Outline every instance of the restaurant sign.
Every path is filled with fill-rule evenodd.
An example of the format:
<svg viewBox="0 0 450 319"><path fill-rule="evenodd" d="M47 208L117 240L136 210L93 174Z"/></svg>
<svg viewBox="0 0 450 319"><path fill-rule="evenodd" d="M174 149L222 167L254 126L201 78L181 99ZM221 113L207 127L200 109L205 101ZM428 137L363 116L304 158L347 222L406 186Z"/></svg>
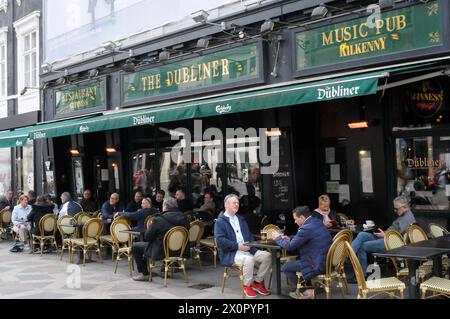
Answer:
<svg viewBox="0 0 450 319"><path fill-rule="evenodd" d="M123 105L135 104L144 101L158 100L180 96L203 93L207 90L212 90L230 87L234 87L240 85L261 82L263 74L261 64L261 50L259 43L233 48L228 50L205 54L201 56L129 74L123 74L122 78L123 92Z"/></svg>
<svg viewBox="0 0 450 319"><path fill-rule="evenodd" d="M440 46L444 45L443 22L443 14L442 1L429 1L429 2L377 14L324 27L311 30L302 31L295 34L296 48L296 71L304 74L307 69L329 66L344 62L352 62L356 60L406 52L414 50Z"/></svg>
<svg viewBox="0 0 450 319"><path fill-rule="evenodd" d="M414 112L417 115L421 118L431 118L435 116L441 109L443 105L444 97L444 91L439 81L435 79L431 79L424 81L420 82L412 86L409 92L409 99L411 104L411 108Z"/></svg>
<svg viewBox="0 0 450 319"><path fill-rule="evenodd" d="M103 80L82 84L75 85L63 90L57 90L55 93L55 99L56 103L55 110L55 117L61 117L71 115L75 112L79 113L84 112L91 112L95 108L106 108L106 81Z"/></svg>

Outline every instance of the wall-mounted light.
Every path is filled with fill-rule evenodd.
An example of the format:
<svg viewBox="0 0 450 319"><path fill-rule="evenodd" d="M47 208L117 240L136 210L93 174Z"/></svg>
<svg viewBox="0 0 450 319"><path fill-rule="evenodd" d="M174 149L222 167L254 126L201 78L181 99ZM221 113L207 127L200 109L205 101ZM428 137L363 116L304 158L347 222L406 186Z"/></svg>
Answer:
<svg viewBox="0 0 450 319"><path fill-rule="evenodd" d="M69 151L72 156L78 156L80 155L80 151L77 149L72 149Z"/></svg>
<svg viewBox="0 0 450 319"><path fill-rule="evenodd" d="M369 127L369 125L368 121L360 121L356 122L351 122L347 124L350 129L364 129Z"/></svg>
<svg viewBox="0 0 450 319"><path fill-rule="evenodd" d="M107 147L106 150L106 152L112 154L110 153L115 153L119 151L115 148L113 147Z"/></svg>
<svg viewBox="0 0 450 319"><path fill-rule="evenodd" d="M201 38L197 41L196 48L199 49L207 49L209 45L210 40L208 39L210 38Z"/></svg>
<svg viewBox="0 0 450 319"><path fill-rule="evenodd" d="M265 133L267 137L278 137L284 135L284 132L280 129L273 129L271 130L267 130Z"/></svg>
<svg viewBox="0 0 450 319"><path fill-rule="evenodd" d="M272 20L268 19L261 25L260 32L262 34L266 34L272 32L274 28L275 24Z"/></svg>

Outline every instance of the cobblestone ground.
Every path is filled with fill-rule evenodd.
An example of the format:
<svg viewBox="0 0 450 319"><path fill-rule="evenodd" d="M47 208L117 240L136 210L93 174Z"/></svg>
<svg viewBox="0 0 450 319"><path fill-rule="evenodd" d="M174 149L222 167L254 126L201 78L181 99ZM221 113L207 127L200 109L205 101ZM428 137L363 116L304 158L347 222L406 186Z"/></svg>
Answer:
<svg viewBox="0 0 450 319"><path fill-rule="evenodd" d="M220 287L223 276L223 270L222 266L213 267L211 258L205 254L201 270L198 264L188 259L188 269L189 283L185 284L181 273L175 273L173 278L168 278L168 287L164 289L162 276L154 277L153 282L136 282L130 279L126 259L120 261L117 274L114 274L114 265L109 256L104 253L104 263L97 262L95 254L91 257L94 259L85 266L68 263L67 251L61 262L57 253L50 253L42 255L27 252L17 253L12 253L8 251L12 245L12 241L0 241L0 298L81 299L97 298L105 299L242 299L238 277L234 274L228 279L224 294L220 293ZM282 274L282 284L283 296L274 295L259 298L266 299L287 298L287 288L285 278ZM345 298L355 298L356 292L356 285L350 285L350 294ZM343 298L336 288L331 296L335 298ZM319 298L325 298L322 290L315 295Z"/></svg>

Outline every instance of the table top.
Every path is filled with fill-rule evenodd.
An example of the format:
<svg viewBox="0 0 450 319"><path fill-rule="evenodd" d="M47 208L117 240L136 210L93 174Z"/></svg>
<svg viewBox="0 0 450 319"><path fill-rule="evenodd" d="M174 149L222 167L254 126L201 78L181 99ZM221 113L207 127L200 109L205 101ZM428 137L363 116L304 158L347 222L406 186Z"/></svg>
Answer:
<svg viewBox="0 0 450 319"><path fill-rule="evenodd" d="M277 249L281 250L281 248L279 245L278 246L274 240L267 240L263 241L259 240L260 241L255 241L246 243L244 244L250 247L263 248L273 249Z"/></svg>
<svg viewBox="0 0 450 319"><path fill-rule="evenodd" d="M145 233L146 231L146 229L133 229L131 230L122 230L119 232L126 233L136 235L140 235Z"/></svg>
<svg viewBox="0 0 450 319"><path fill-rule="evenodd" d="M440 249L425 247L418 247L408 245L397 248L381 253L371 253L377 257L390 257L401 258L412 259L421 261L425 261L437 256L444 254L445 252L444 250Z"/></svg>
<svg viewBox="0 0 450 319"><path fill-rule="evenodd" d="M450 252L450 235L446 235L446 236L436 238L412 244L410 244L410 246L415 247L421 247L437 249L443 250L447 252Z"/></svg>

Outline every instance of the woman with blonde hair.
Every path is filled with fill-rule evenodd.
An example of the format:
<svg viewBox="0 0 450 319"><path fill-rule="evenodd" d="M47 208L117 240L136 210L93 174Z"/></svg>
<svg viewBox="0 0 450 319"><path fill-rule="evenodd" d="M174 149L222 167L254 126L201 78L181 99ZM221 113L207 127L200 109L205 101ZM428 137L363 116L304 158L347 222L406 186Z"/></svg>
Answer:
<svg viewBox="0 0 450 319"><path fill-rule="evenodd" d="M318 197L318 203L319 207L315 211L315 216L322 219L325 226L328 228L345 226L340 223L340 219L336 211L331 209L331 201L329 196L325 194ZM354 220L349 220L345 223L349 225L354 225Z"/></svg>

